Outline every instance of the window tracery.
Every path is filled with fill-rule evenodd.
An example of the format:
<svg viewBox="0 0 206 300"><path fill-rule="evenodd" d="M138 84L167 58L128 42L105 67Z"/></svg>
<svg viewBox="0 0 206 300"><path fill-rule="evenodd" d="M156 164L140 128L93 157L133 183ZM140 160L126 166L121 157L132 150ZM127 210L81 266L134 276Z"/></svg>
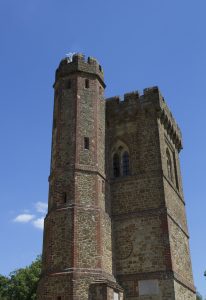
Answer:
<svg viewBox="0 0 206 300"><path fill-rule="evenodd" d="M113 177L127 176L130 175L130 159L129 150L127 146L122 142L118 141L114 147L112 153L113 153L112 157L113 163Z"/></svg>

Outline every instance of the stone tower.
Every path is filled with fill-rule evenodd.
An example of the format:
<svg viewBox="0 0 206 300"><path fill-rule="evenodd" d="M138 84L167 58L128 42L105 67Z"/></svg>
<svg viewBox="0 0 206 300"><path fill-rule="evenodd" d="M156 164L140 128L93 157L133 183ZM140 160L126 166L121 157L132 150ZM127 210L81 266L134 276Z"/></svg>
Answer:
<svg viewBox="0 0 206 300"><path fill-rule="evenodd" d="M188 236L178 154L182 147L180 131L157 87L145 89L143 96L136 92L125 94L123 102L117 97L104 100L104 81L102 68L94 58L88 58L87 62L82 54L75 54L71 60L63 59L56 71L52 139L51 166L49 181L49 205L44 227L43 258L42 274L38 287L38 300L124 300L164 300L195 300L188 240Z"/></svg>
<svg viewBox="0 0 206 300"><path fill-rule="evenodd" d="M182 148L181 133L158 88L154 87L145 89L143 96L136 92L125 94L123 102L117 96L106 100L106 154L107 177L110 184L111 214L112 218L113 256L114 274L118 282L123 288L127 300L139 299L186 300L195 299L195 291L193 282L188 240L188 232L185 213L185 204L183 195L179 161L178 154Z"/></svg>
<svg viewBox="0 0 206 300"><path fill-rule="evenodd" d="M49 300L86 300L93 294L101 293L103 298L97 295L97 299L107 299L108 294L121 294L121 289L115 281L112 270L111 220L109 214L109 208L105 200L105 111L104 90L105 86L101 67L95 59L89 58L86 62L82 54L75 54L70 62L66 59L62 60L56 72L54 87L55 92L54 103L51 161L51 167L49 179L49 194L48 213L45 219L44 230L42 277L38 289L38 299Z"/></svg>

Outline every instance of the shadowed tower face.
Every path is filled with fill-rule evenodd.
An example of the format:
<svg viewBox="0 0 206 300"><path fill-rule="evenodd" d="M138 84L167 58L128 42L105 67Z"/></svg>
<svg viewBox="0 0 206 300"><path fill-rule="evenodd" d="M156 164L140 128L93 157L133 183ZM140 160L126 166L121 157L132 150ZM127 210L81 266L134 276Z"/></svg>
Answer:
<svg viewBox="0 0 206 300"><path fill-rule="evenodd" d="M178 155L182 147L180 131L157 87L145 89L141 97L137 92L126 94L123 102L117 97L104 100L104 81L102 68L94 58L88 58L87 62L82 54L74 54L71 60L63 59L56 72L54 87L54 105L52 138L51 167L49 179L49 204L44 226L43 257L42 275L38 287L38 300L123 300L123 293L126 300L195 300L188 240L188 235Z"/></svg>
<svg viewBox="0 0 206 300"><path fill-rule="evenodd" d="M122 102L117 96L106 100L106 161L107 177L110 183L111 215L112 216L113 256L114 273L117 280L124 290L126 299L130 300L137 299L188 300L195 299L188 240L188 233L185 212L185 204L183 196L179 160L179 152L182 147L180 131L157 87L144 89L144 94L140 96L138 92L126 94Z"/></svg>

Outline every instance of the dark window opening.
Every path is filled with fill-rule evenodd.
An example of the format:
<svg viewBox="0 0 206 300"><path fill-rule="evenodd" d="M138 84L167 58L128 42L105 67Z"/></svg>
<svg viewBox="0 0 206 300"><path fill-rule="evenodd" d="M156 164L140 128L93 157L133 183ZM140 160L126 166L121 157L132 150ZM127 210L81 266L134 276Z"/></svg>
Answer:
<svg viewBox="0 0 206 300"><path fill-rule="evenodd" d="M56 119L54 117L53 122L53 129L57 128L56 127Z"/></svg>
<svg viewBox="0 0 206 300"><path fill-rule="evenodd" d="M123 175L124 176L130 175L129 174L129 156L128 152L125 151L123 154L122 159L123 173L122 171Z"/></svg>
<svg viewBox="0 0 206 300"><path fill-rule="evenodd" d="M65 191L63 194L63 202L66 203L67 201L67 193Z"/></svg>
<svg viewBox="0 0 206 300"><path fill-rule="evenodd" d="M105 193L105 182L106 181L102 180L102 193Z"/></svg>
<svg viewBox="0 0 206 300"><path fill-rule="evenodd" d="M58 295L57 300L61 300L62 299L60 295L59 297Z"/></svg>
<svg viewBox="0 0 206 300"><path fill-rule="evenodd" d="M173 159L174 165L175 177L176 187L179 191L179 187L178 176L177 170L176 159L175 154L173 151Z"/></svg>
<svg viewBox="0 0 206 300"><path fill-rule="evenodd" d="M89 79L85 79L85 88L89 88Z"/></svg>
<svg viewBox="0 0 206 300"><path fill-rule="evenodd" d="M116 154L114 154L113 159L113 173L114 177L119 177L120 175L120 163L119 156L116 152Z"/></svg>
<svg viewBox="0 0 206 300"><path fill-rule="evenodd" d="M88 137L84 137L84 149L89 150L89 138Z"/></svg>
<svg viewBox="0 0 206 300"><path fill-rule="evenodd" d="M71 80L68 80L66 83L66 89L71 89Z"/></svg>
<svg viewBox="0 0 206 300"><path fill-rule="evenodd" d="M172 182L173 180L173 176L172 163L170 154L168 148L166 152L167 160L167 169L168 177Z"/></svg>

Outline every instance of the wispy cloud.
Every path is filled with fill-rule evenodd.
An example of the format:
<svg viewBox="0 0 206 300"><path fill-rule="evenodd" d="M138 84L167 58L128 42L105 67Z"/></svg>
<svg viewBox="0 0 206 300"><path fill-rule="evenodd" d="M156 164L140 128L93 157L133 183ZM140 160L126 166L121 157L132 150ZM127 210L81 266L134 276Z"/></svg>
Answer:
<svg viewBox="0 0 206 300"><path fill-rule="evenodd" d="M38 203L37 201L35 205L36 209L37 212L45 214L47 211L47 203L39 201Z"/></svg>
<svg viewBox="0 0 206 300"><path fill-rule="evenodd" d="M29 214L21 214L19 215L12 221L22 223L27 223L34 219L35 217L35 215Z"/></svg>
<svg viewBox="0 0 206 300"><path fill-rule="evenodd" d="M39 229L42 229L43 231L44 225L44 218L42 217L40 218L35 219L33 222L32 222L35 227Z"/></svg>
<svg viewBox="0 0 206 300"><path fill-rule="evenodd" d="M36 212L35 214L31 214L30 215L29 210L25 209L23 211L24 213L17 215L13 220L13 222L25 223L29 223L33 225L36 228L43 230L44 224L44 217L47 212L47 204L48 203L39 201L35 203L35 208Z"/></svg>

